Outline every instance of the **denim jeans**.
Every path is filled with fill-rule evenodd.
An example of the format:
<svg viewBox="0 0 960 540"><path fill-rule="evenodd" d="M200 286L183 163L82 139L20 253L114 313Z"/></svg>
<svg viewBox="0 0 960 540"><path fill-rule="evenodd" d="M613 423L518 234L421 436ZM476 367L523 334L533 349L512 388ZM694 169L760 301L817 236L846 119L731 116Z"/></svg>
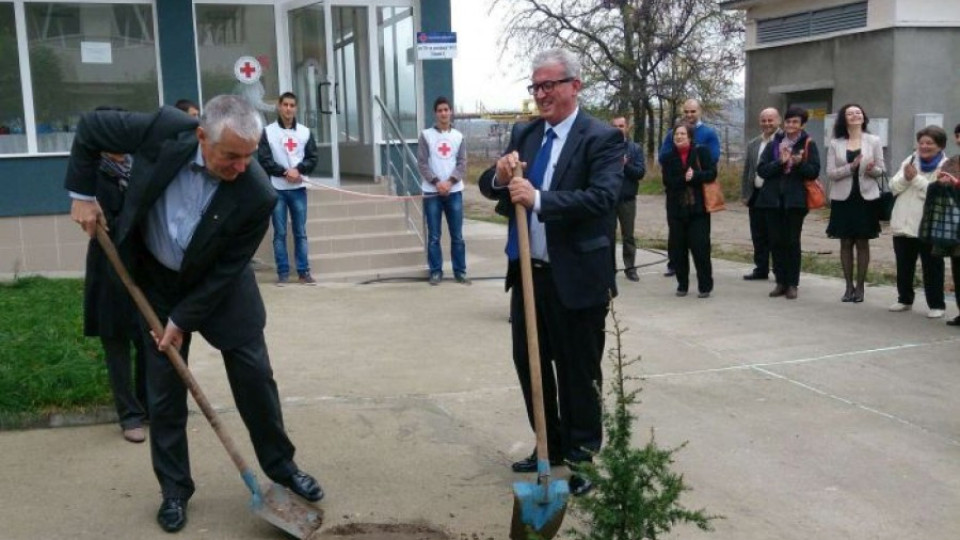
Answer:
<svg viewBox="0 0 960 540"><path fill-rule="evenodd" d="M451 256L454 275L464 275L466 271L465 245L462 234L463 214L462 192L454 192L445 197L429 194L422 200L428 229L428 267L431 275L438 273L442 275L443 257L440 243L441 235L441 214L445 214L451 238Z"/></svg>
<svg viewBox="0 0 960 540"><path fill-rule="evenodd" d="M272 217L272 222L274 230L273 245L278 276L288 276L290 269L286 243L287 221L287 211L289 210L293 233L295 258L298 275L302 275L310 271L308 256L308 242L306 232L307 196L305 187L291 190L277 190L278 198Z"/></svg>

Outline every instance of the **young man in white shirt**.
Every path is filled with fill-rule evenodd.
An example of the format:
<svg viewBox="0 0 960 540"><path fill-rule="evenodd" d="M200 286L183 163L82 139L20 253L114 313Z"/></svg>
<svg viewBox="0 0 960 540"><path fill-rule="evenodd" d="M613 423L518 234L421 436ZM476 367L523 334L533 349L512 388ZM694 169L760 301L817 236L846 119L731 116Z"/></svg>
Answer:
<svg viewBox="0 0 960 540"><path fill-rule="evenodd" d="M428 232L428 263L430 275L429 281L430 285L438 285L442 279L443 256L440 243L441 233L441 216L445 214L451 239L451 260L455 280L462 284L470 284L466 271L466 257L462 229L463 219L462 180L466 170L466 147L462 133L452 127L452 109L448 99L442 96L436 99L434 105L436 125L421 132L418 143L418 166L422 179L423 203Z"/></svg>
<svg viewBox="0 0 960 540"><path fill-rule="evenodd" d="M293 232L295 259L299 284L316 285L315 279L311 276L308 254L308 242L305 228L307 212L307 194L303 179L314 170L317 162L316 144L310 129L296 122L297 98L291 91L281 95L278 101L278 120L265 127L258 148L258 161L269 177L279 197L271 219L274 231L273 244L279 286L289 282L290 268L286 242L287 221L288 209Z"/></svg>

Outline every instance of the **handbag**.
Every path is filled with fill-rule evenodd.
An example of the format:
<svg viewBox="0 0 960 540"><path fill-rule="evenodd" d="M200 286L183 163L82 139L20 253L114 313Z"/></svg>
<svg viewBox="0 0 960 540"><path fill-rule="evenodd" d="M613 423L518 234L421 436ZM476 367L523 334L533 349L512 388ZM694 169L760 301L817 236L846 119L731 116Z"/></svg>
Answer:
<svg viewBox="0 0 960 540"><path fill-rule="evenodd" d="M825 207L827 198L822 184L817 177L813 179L803 181L804 188L806 196L807 210L813 210ZM806 161L809 151L810 138L808 137L804 144L803 160Z"/></svg>
<svg viewBox="0 0 960 540"><path fill-rule="evenodd" d="M941 254L960 245L960 192L952 186L939 182L933 182L928 185L922 218L920 224L918 238L923 241L930 244L935 253Z"/></svg>
<svg viewBox="0 0 960 540"><path fill-rule="evenodd" d="M822 208L826 206L826 195L822 184L817 177L817 179L807 180L803 182L806 195L806 201L808 210L813 210Z"/></svg>
<svg viewBox="0 0 960 540"><path fill-rule="evenodd" d="M895 197L889 187L889 181L885 171L876 179L880 192L879 203L879 221L890 221L895 201Z"/></svg>
<svg viewBox="0 0 960 540"><path fill-rule="evenodd" d="M725 210L725 203L722 188L717 181L702 184L704 200L705 212L712 213Z"/></svg>

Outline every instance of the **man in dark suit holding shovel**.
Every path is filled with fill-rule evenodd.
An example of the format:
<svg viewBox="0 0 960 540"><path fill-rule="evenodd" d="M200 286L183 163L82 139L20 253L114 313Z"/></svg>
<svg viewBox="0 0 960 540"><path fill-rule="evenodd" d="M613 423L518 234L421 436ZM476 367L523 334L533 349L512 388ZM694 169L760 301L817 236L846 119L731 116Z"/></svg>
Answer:
<svg viewBox="0 0 960 540"><path fill-rule="evenodd" d="M557 464L565 460L574 470L577 463L591 461L591 452L599 450L602 440L601 401L599 391L602 381L601 361L604 349L604 327L610 296L616 293L614 254L615 209L623 177L623 134L579 110L577 96L581 86L579 61L569 51L557 49L540 53L533 61L532 84L527 87L536 102L541 117L528 124L515 125L506 153L480 177L479 186L485 197L498 200L497 211L511 219L506 251L509 261L506 289L512 289L511 304L513 355L530 420L533 426L530 379L522 294L519 276L519 253L512 205L519 203L528 209L531 250L550 462ZM533 472L537 470L536 452L512 465L515 472ZM570 480L570 491L576 496L587 492L592 487L582 476L574 475ZM512 179L516 164L525 163L527 179Z"/></svg>
<svg viewBox="0 0 960 540"><path fill-rule="evenodd" d="M200 332L209 343L221 351L237 408L249 431L261 467L270 478L308 500L319 501L324 495L315 478L299 470L293 459L295 449L285 433L278 394L264 341L265 310L250 262L267 229L276 196L265 173L251 156L255 155L263 126L258 113L240 96L219 96L209 101L199 122L170 106L152 114L99 111L85 114L78 124L65 183L73 198L71 216L92 237L103 216L93 197L96 167L102 152L133 154L133 166L126 198L114 236L139 285L166 326L161 336L153 336L157 346L146 346L151 455L163 498L156 520L166 532L177 532L186 524L186 505L195 488L190 472L186 430L187 413L186 388L163 352L169 347L177 347L186 360L192 332Z"/></svg>

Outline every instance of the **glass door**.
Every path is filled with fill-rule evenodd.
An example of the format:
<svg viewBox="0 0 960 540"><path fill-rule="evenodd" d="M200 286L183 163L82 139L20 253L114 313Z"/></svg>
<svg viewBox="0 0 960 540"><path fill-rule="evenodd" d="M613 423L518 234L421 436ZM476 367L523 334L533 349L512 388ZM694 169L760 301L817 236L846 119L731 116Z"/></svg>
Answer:
<svg viewBox="0 0 960 540"><path fill-rule="evenodd" d="M312 175L313 179L329 185L338 185L340 176L337 132L339 101L337 97L337 86L334 70L330 69L333 64L333 52L329 38L332 34L330 8L328 4L320 2L289 10L287 20L288 25L291 84L293 91L298 97L298 121L310 128L316 141L318 153L318 164Z"/></svg>
<svg viewBox="0 0 960 540"><path fill-rule="evenodd" d="M331 8L332 30L330 46L333 52L335 107L337 122L338 159L342 178L357 181L372 181L374 176L374 153L372 121L372 111L370 35L369 9L365 6L333 4Z"/></svg>

